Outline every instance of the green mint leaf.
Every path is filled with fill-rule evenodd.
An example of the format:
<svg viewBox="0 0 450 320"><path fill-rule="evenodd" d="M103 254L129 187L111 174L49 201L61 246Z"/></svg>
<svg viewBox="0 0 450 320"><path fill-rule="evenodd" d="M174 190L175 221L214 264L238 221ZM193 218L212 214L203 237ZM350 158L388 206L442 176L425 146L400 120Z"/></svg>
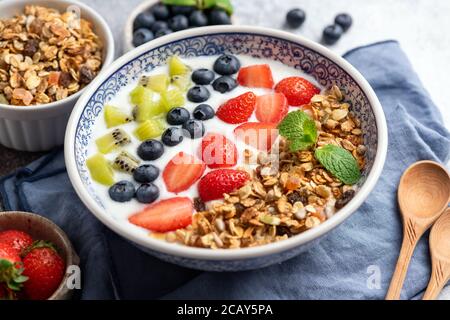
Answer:
<svg viewBox="0 0 450 320"><path fill-rule="evenodd" d="M313 119L304 112L300 110L299 111L295 111L288 114L279 125L278 127L280 135L284 137L290 141L290 148L292 152L301 150L305 150L312 146L316 143L318 136L316 125Z"/></svg>
<svg viewBox="0 0 450 320"><path fill-rule="evenodd" d="M162 0L162 3L166 5L181 6L197 6L198 1L196 0Z"/></svg>
<svg viewBox="0 0 450 320"><path fill-rule="evenodd" d="M358 164L356 160L350 152L343 148L333 145L329 144L315 150L315 155L316 159L331 173L340 180L344 183L348 185L352 185L358 182L361 177L361 173Z"/></svg>

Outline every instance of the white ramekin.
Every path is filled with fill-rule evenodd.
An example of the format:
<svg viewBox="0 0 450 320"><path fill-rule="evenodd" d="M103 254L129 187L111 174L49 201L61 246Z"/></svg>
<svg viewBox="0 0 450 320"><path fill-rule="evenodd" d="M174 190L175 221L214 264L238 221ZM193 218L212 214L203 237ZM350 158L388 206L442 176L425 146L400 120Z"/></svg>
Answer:
<svg viewBox="0 0 450 320"><path fill-rule="evenodd" d="M13 149L24 151L45 151L51 149L64 143L64 136L67 123L72 110L78 99L84 90L84 89L64 99L56 102L43 105L24 107L0 104L0 144ZM92 22L95 31L102 41L104 45L103 58L103 68L111 64L114 58L114 41L112 33L109 27L103 18L91 8L84 4L73 0L61 0L57 1L45 0L6 0L0 2L0 18L11 17L22 12L24 7L29 4L50 7L63 11L72 6L78 7L82 18Z"/></svg>

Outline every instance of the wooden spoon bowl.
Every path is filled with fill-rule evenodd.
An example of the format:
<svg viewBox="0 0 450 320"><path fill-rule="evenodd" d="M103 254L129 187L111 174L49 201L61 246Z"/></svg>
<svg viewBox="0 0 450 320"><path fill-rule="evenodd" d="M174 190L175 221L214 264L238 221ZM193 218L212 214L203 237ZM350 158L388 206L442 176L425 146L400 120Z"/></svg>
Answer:
<svg viewBox="0 0 450 320"><path fill-rule="evenodd" d="M448 204L450 191L450 179L444 179L448 175L446 170L438 164L430 161L423 161L415 164L406 171L402 178L398 192L398 196L400 208L404 216L408 216L420 219L428 220L436 216L439 216Z"/></svg>
<svg viewBox="0 0 450 320"><path fill-rule="evenodd" d="M425 300L434 300L450 278L450 207L445 212L434 225L431 231L429 241L432 263L432 273L428 287L423 298Z"/></svg>
<svg viewBox="0 0 450 320"><path fill-rule="evenodd" d="M394 300L399 299L404 280L406 276L409 263L414 251L415 246L421 237L441 215L447 206L450 198L450 177L446 169L439 164L431 161L422 161L414 164L406 170L401 179L398 191L398 200L403 221L403 241L402 246L396 267L386 298L389 300Z"/></svg>

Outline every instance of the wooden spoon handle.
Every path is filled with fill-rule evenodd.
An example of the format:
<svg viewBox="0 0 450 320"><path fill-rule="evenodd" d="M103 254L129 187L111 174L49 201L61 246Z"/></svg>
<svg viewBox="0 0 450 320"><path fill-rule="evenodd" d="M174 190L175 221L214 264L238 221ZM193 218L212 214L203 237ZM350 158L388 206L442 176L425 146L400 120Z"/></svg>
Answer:
<svg viewBox="0 0 450 320"><path fill-rule="evenodd" d="M431 277L428 286L422 300L435 300L438 295L442 290L445 285L448 281L449 277L449 265L441 260L433 259L432 263L433 267Z"/></svg>
<svg viewBox="0 0 450 320"><path fill-rule="evenodd" d="M409 264L418 240L421 237L415 232L410 232L411 229L408 229L409 221L405 221L404 235L403 240L402 246L393 277L391 281L390 286L388 292L386 296L386 300L398 300L400 297L401 291L407 272Z"/></svg>

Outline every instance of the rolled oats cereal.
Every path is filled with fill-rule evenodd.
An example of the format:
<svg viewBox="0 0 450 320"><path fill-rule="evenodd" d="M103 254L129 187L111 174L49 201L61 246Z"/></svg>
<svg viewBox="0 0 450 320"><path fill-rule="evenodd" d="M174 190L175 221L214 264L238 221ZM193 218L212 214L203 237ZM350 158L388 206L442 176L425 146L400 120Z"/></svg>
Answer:
<svg viewBox="0 0 450 320"><path fill-rule="evenodd" d="M65 98L77 92L90 83L100 70L102 65L102 52L103 46L97 35L93 31L91 23L83 19L79 20L75 13L71 12L61 13L54 9L39 6L27 5L22 14L12 18L0 20L0 103L18 106L26 106L51 103Z"/></svg>

